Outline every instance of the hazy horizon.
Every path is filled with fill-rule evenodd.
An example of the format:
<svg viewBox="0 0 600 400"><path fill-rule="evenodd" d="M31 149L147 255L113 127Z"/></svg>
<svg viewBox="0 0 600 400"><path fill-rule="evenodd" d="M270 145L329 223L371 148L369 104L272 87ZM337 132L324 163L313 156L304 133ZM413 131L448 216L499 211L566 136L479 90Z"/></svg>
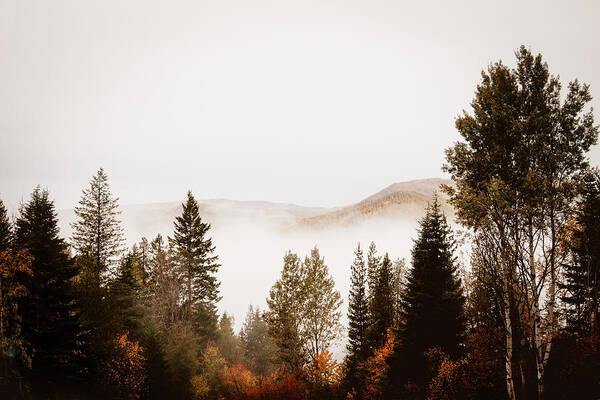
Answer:
<svg viewBox="0 0 600 400"><path fill-rule="evenodd" d="M445 149L458 139L453 119L469 106L482 69L499 59L514 67L514 51L522 44L543 55L553 74L560 74L563 85L575 78L590 84L596 107L600 93L600 56L595 31L600 12L598 1L565 2L548 6L542 1L509 1L491 5L476 1L403 3L384 0L335 2L325 1L208 1L40 1L0 0L0 87L0 196L11 210L39 184L48 188L59 209L72 208L98 167L105 167L113 191L123 205L180 200L190 188L199 199L259 200L317 206L336 206L353 203L394 182L440 176ZM600 164L600 151L597 145L591 155L593 164Z"/></svg>

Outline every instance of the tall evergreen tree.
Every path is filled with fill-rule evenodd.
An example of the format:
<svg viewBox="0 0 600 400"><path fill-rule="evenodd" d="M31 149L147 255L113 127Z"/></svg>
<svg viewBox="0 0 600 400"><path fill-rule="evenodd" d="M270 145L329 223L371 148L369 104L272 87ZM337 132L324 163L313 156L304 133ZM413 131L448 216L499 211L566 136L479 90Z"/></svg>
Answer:
<svg viewBox="0 0 600 400"><path fill-rule="evenodd" d="M369 348L367 340L367 332L369 325L369 307L366 288L367 272L360 243L354 252L355 258L351 268L351 286L349 295L348 318L349 322L348 333L348 343L346 347L348 352L346 360L346 383L349 389L354 388L360 396L362 392L361 382L363 381L364 375L362 365L369 355Z"/></svg>
<svg viewBox="0 0 600 400"><path fill-rule="evenodd" d="M373 349L380 347L384 344L388 329L393 325L395 314L395 300L393 284L393 277L392 264L387 253L384 256L379 268L369 306L370 323L367 335L370 348Z"/></svg>
<svg viewBox="0 0 600 400"><path fill-rule="evenodd" d="M381 265L381 257L377 255L377 249L375 243L371 242L368 249L367 258L367 276L368 296L370 300L377 284L377 278L379 274L379 270Z"/></svg>
<svg viewBox="0 0 600 400"><path fill-rule="evenodd" d="M571 236L570 245L572 253L572 262L565 265L565 281L561 286L565 293L562 299L566 307L565 311L568 330L578 335L594 334L600 334L600 182L600 172L597 170L592 173L587 174L585 178L585 187L576 218L576 225Z"/></svg>
<svg viewBox="0 0 600 400"><path fill-rule="evenodd" d="M68 252L66 243L58 235L59 231L54 204L48 199L48 192L37 187L33 192L29 201L21 207L19 216L16 221L15 238L16 248L27 249L33 258L31 269L34 275L23 277L29 295L22 300L23 320L23 335L33 350L32 370L35 375L41 378L53 378L59 381L70 376L74 376L82 371L81 346L83 340L79 310L72 286L72 280L79 272Z"/></svg>
<svg viewBox="0 0 600 400"><path fill-rule="evenodd" d="M460 356L465 324L463 310L464 300L460 280L457 276L456 260L453 254L455 243L445 217L440 210L437 196L428 207L425 216L419 223L418 237L412 250L412 269L409 273L406 290L403 297L403 322L397 329L398 341L390 360L390 381L396 386L390 389L396 392L401 392L404 385L411 382L421 389L420 397L424 398L424 390L430 378L427 366L425 353L428 349L436 347L450 356L455 357Z"/></svg>
<svg viewBox="0 0 600 400"><path fill-rule="evenodd" d="M182 204L182 214L176 218L173 242L176 258L186 285L186 294L185 299L188 317L192 319L198 333L204 338L215 338L218 320L216 304L220 299L219 294L219 283L214 275L220 266L217 262L218 258L214 253L215 248L207 234L211 226L207 223L203 222L199 214L199 205L189 190L186 202Z"/></svg>
<svg viewBox="0 0 600 400"><path fill-rule="evenodd" d="M0 253L6 250L11 246L12 236L12 227L8 217L7 211L1 199L0 200Z"/></svg>
<svg viewBox="0 0 600 400"><path fill-rule="evenodd" d="M100 282L103 274L118 261L123 251L124 238L120 220L118 218L120 211L118 211L118 198L114 198L110 191L107 175L101 167L95 176L91 179L89 188L83 190L79 205L75 209L78 220L72 224L73 232L71 243L79 255L84 257L93 265L86 265L93 278Z"/></svg>

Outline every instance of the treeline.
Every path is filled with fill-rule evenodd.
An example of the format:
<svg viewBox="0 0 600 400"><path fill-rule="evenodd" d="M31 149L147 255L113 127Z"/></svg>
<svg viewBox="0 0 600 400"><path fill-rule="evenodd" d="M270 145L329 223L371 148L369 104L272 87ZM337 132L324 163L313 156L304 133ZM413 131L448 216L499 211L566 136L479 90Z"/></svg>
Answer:
<svg viewBox="0 0 600 400"><path fill-rule="evenodd" d="M55 209L47 191L37 187L12 222L0 201L0 321L2 398L243 399L597 399L600 395L600 171L589 166L586 155L599 136L591 110L585 109L590 101L589 86L572 81L563 95L560 83L542 59L523 47L517 51L517 66L513 70L498 61L483 72L472 103L472 113L464 112L455 122L462 139L446 151L446 169L454 184L443 189L454 208L470 250L462 265L456 257L458 242L440 208L440 198L434 197L418 226L409 264L380 254L373 242L366 250L357 244L351 269L347 330L340 324L343 300L317 247L304 257L287 251L280 275L268 294L266 310L250 306L240 333L235 333L233 317L216 312L220 294L216 274L220 266L210 235L210 225L202 221L197 200L189 193L169 237L144 238L126 250L116 199L110 192L106 175L101 168L81 195L71 238L60 239ZM346 330L348 339L343 360L336 359L331 352Z"/></svg>

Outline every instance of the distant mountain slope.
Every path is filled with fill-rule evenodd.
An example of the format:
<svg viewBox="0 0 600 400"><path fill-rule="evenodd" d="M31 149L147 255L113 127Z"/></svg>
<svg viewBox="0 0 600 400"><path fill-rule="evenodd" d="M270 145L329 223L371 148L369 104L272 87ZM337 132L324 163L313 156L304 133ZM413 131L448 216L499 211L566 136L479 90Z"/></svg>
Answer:
<svg viewBox="0 0 600 400"><path fill-rule="evenodd" d="M199 200L200 212L204 220L212 224L214 228L234 227L243 225L281 229L286 231L345 227L374 219L386 219L391 221L399 219L416 221L422 214L433 193L440 192L440 184L450 184L449 180L434 178L395 183L357 203L349 206L336 208L306 207L291 204L262 201L242 201L222 199ZM175 217L181 213L181 202L166 202L135 205L126 205L121 207L121 216L127 237L127 242L132 243L144 236L153 237L158 233L171 236ZM75 221L74 210L58 210L61 232L66 238L71 236L70 224ZM444 210L448 215L452 213L451 209L444 205Z"/></svg>
<svg viewBox="0 0 600 400"><path fill-rule="evenodd" d="M371 196L365 200L384 197L392 193L402 191L419 193L429 197L436 193L441 194L441 189L440 187L442 184L451 185L452 181L447 179L435 178L431 178L427 179L423 179L394 183Z"/></svg>
<svg viewBox="0 0 600 400"><path fill-rule="evenodd" d="M454 216L451 207L446 202L440 188L440 184L450 184L449 180L434 178L395 183L358 203L327 213L302 219L296 226L300 228L323 229L347 226L361 223L374 218L393 219L405 219L416 220L422 216L427 205L432 199L434 193L439 193L442 204L442 210L450 217Z"/></svg>

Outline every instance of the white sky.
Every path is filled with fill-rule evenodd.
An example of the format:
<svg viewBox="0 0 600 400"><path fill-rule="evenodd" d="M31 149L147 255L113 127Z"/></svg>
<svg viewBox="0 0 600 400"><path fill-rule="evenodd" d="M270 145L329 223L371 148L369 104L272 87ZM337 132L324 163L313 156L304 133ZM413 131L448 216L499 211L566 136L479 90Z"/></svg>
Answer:
<svg viewBox="0 0 600 400"><path fill-rule="evenodd" d="M597 109L600 96L600 1L492 1L435 1L223 0L213 1L89 0L0 0L0 196L11 210L37 183L48 187L59 208L72 208L95 171L102 165L108 172L113 191L126 204L182 199L189 188L200 198L258 199L324 206L350 204L396 181L442 175L443 150L458 138L453 120L470 102L482 68L499 58L514 66L514 52L521 43L544 55L554 73L560 74L564 83L576 77L591 84ZM592 157L594 164L600 163L600 150L595 148Z"/></svg>

